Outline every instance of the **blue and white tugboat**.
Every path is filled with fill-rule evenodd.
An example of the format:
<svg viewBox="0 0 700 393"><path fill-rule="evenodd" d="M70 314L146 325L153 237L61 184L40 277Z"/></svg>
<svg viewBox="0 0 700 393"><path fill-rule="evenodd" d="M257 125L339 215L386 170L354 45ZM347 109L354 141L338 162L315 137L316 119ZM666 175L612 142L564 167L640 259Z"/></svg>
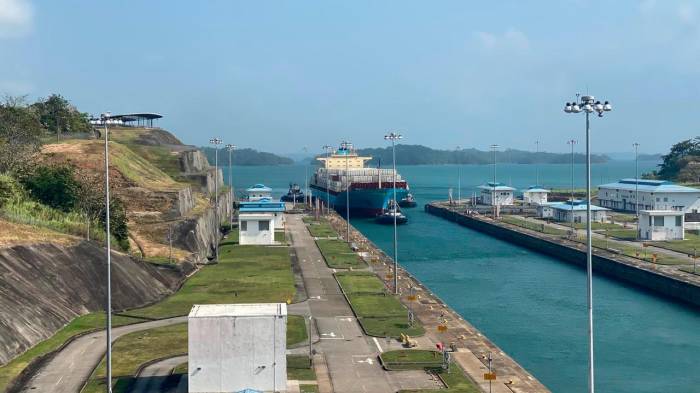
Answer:
<svg viewBox="0 0 700 393"><path fill-rule="evenodd" d="M408 219L400 210L398 206L394 206L396 205L393 199L389 201L388 207L378 216L377 215L376 222L380 224L393 225L395 219L397 225L407 223Z"/></svg>

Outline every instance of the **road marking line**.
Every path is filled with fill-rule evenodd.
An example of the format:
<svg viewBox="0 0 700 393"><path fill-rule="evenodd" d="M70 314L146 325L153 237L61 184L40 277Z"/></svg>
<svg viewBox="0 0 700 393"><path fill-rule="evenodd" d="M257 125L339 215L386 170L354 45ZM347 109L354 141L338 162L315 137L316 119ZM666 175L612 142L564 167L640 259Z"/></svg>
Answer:
<svg viewBox="0 0 700 393"><path fill-rule="evenodd" d="M376 337L372 337L373 340L380 353L384 352L383 351Z"/></svg>

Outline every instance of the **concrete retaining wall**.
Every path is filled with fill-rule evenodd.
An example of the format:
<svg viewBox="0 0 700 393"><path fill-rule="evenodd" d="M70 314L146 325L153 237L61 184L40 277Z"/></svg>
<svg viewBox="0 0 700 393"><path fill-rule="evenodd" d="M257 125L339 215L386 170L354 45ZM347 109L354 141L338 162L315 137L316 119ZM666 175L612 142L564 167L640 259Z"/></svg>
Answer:
<svg viewBox="0 0 700 393"><path fill-rule="evenodd" d="M594 253L593 260L593 268L595 272L603 274L607 276L697 307L700 307L700 287L691 283L678 280L653 271L626 264ZM586 252L563 245L547 239L541 238L476 218L454 212L428 203L425 207L426 212L443 218L511 243L516 244L541 253L555 257L562 261L584 267L586 266Z"/></svg>

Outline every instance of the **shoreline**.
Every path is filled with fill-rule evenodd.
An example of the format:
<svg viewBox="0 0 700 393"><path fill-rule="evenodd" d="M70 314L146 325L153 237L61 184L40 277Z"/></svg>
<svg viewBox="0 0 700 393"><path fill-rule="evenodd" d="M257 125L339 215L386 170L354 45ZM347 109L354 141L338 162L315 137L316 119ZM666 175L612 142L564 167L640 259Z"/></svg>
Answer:
<svg viewBox="0 0 700 393"><path fill-rule="evenodd" d="M531 374L434 293L419 280L399 264L398 271L400 300L419 319L426 329L425 337L434 343L442 342L449 347L453 342L457 349L453 354L453 358L471 379L485 391L489 391L489 383L483 379L483 374L489 371L487 357L490 352L493 359L492 368L498 377L492 386L492 392L535 393L551 392ZM359 249L370 268L390 289L393 284L393 260L380 248L350 224L350 239ZM343 238L347 222L334 211L328 220ZM447 326L446 332L438 332L438 326ZM417 300L409 300L412 288Z"/></svg>

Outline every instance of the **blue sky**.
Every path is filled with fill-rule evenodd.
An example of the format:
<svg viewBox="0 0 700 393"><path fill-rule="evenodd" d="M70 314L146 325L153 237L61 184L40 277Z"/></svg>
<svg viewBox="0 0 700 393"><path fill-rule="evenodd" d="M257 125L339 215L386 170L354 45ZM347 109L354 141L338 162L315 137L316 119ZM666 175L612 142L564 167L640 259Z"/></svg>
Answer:
<svg viewBox="0 0 700 393"><path fill-rule="evenodd" d="M471 147L485 149L491 144L531 150L539 138L543 151L567 151L566 139L583 139L584 118L565 114L561 107L579 91L612 101L615 110L603 119L593 119L593 150L601 152L627 152L636 140L643 152L664 152L676 141L696 136L700 81L700 3L688 1L436 1L140 1L97 2L93 1L0 0L0 93L41 97L57 91L89 113L147 111L163 113L162 126L175 132L186 143L204 145L210 136L221 135L226 142L282 153L320 150L320 146L348 139L360 146L382 146L385 132L400 129L407 143L423 144L438 148Z"/></svg>

